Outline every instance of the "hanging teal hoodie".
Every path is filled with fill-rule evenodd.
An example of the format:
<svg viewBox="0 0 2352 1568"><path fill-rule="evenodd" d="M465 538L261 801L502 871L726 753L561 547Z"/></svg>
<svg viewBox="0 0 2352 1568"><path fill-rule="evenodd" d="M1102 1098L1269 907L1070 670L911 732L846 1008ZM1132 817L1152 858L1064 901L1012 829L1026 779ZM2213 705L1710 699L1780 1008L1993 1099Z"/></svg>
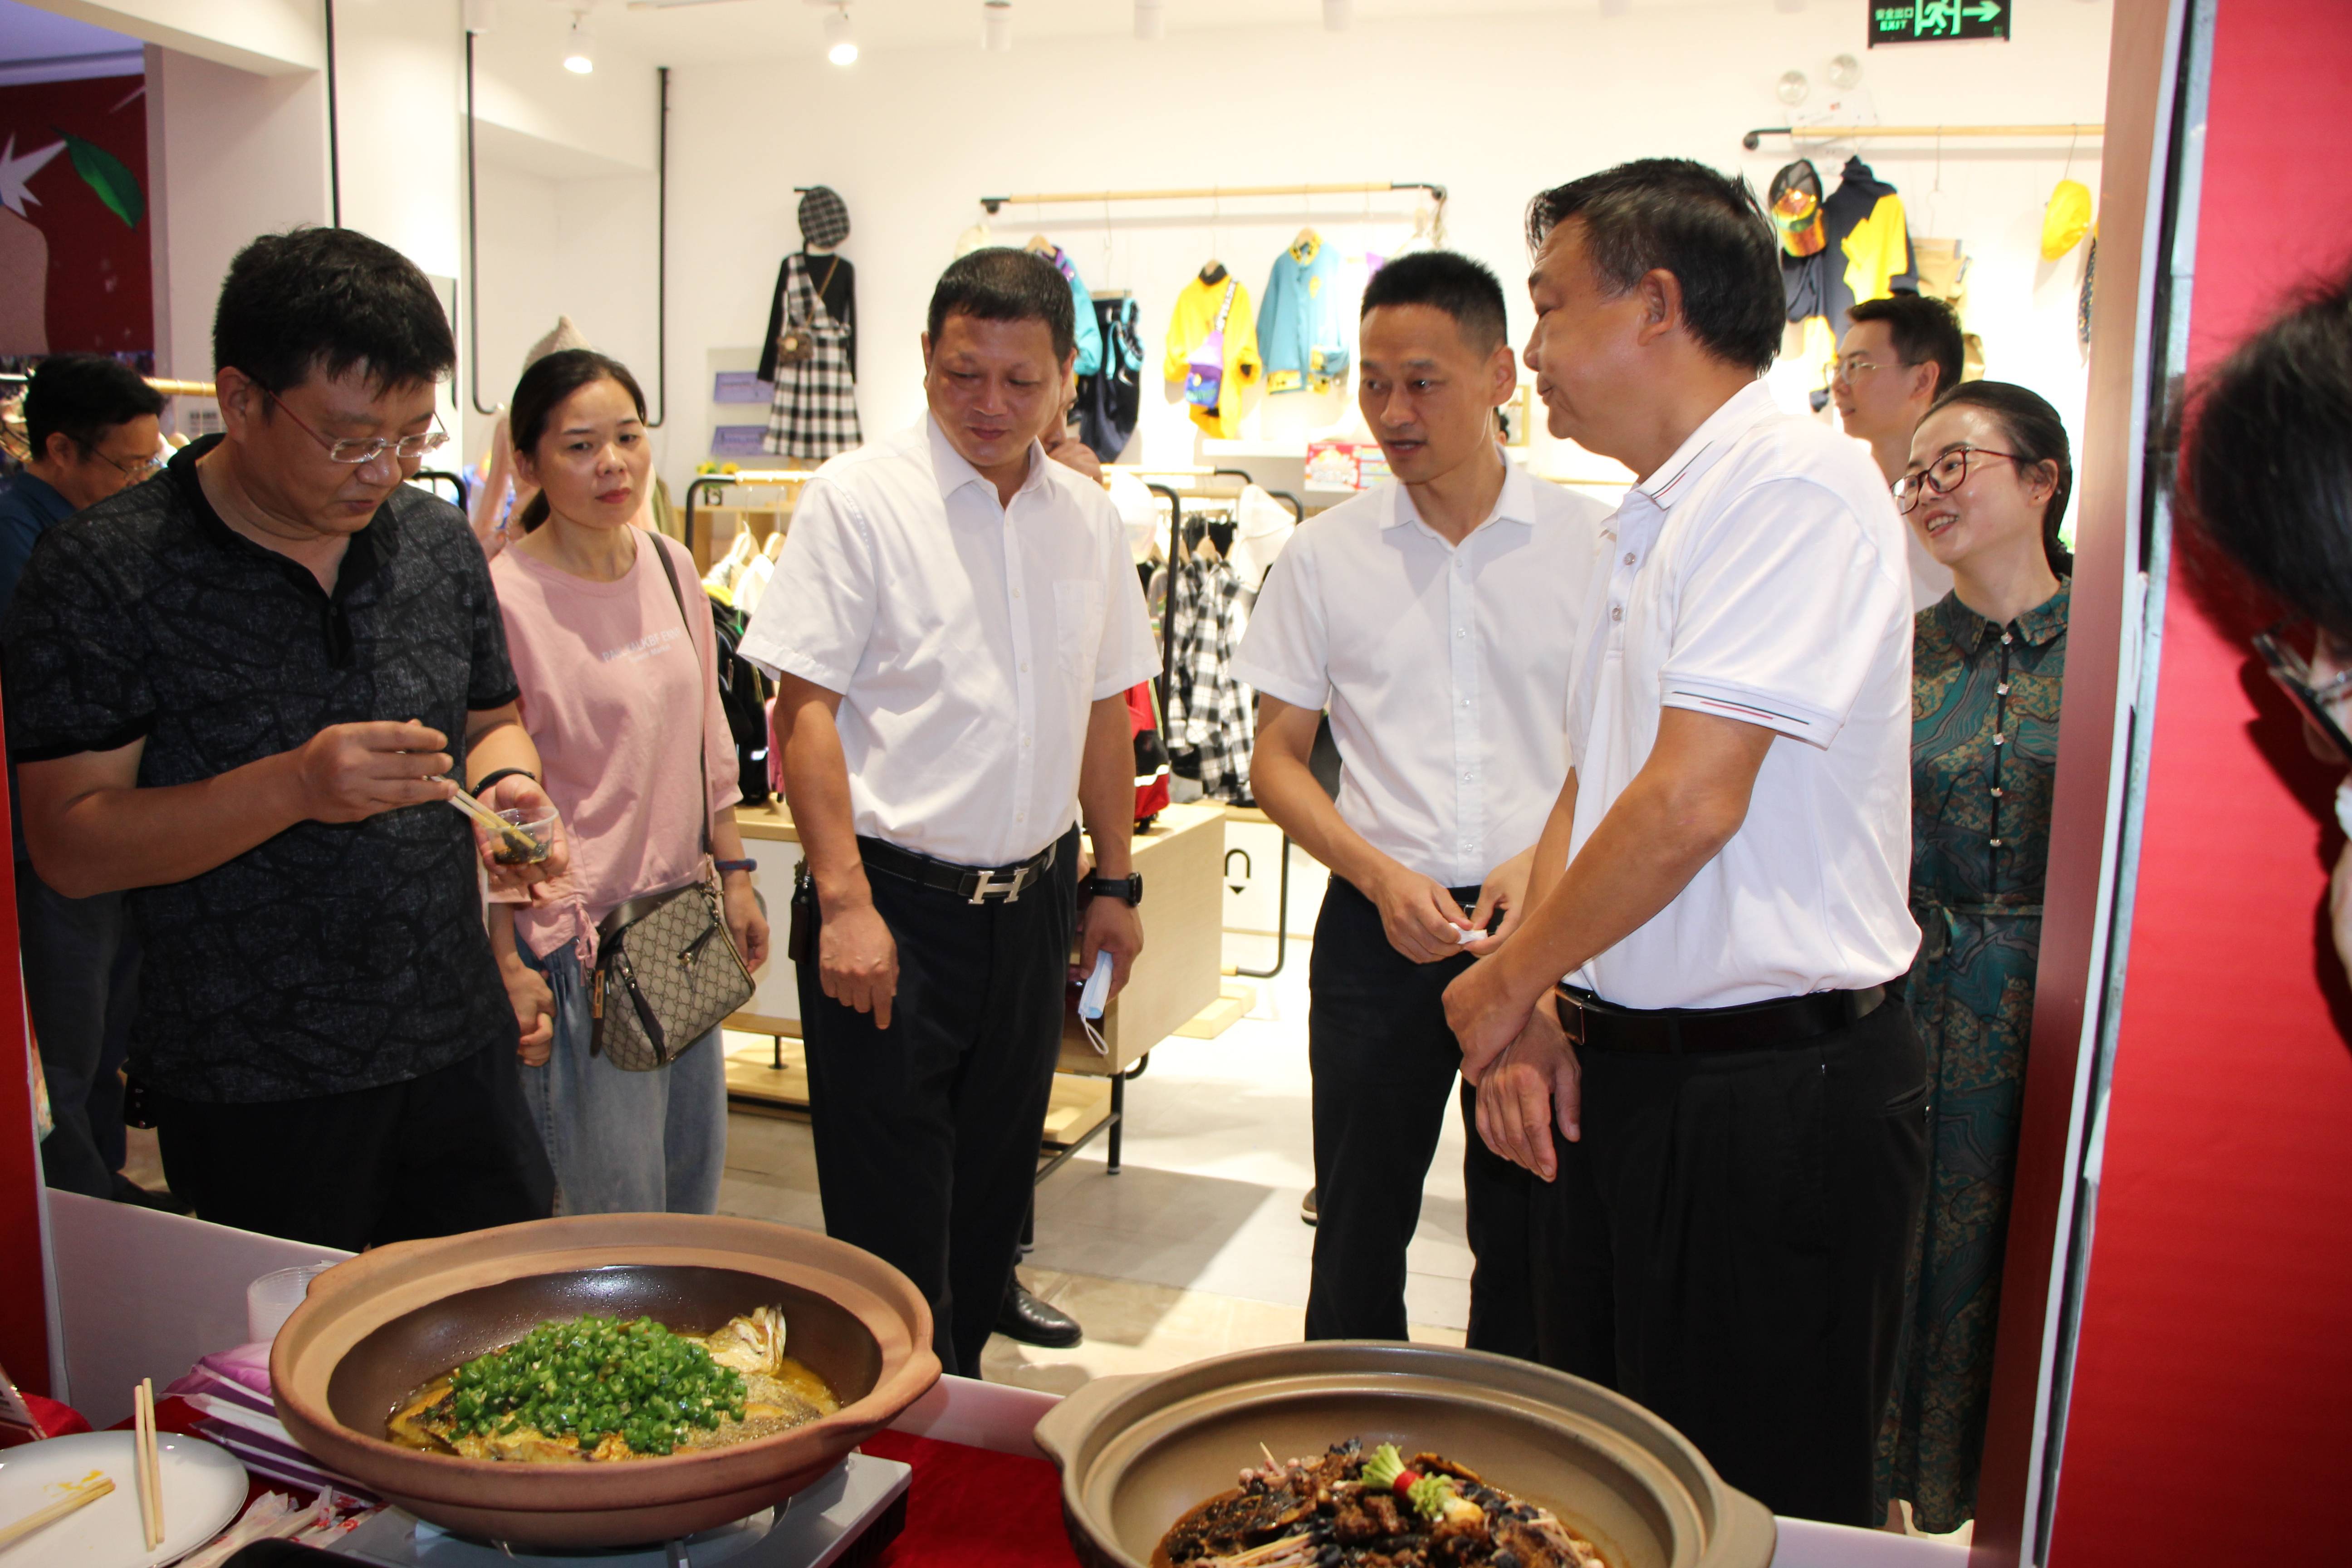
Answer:
<svg viewBox="0 0 2352 1568"><path fill-rule="evenodd" d="M1265 290L1257 321L1259 345L1268 376L1269 394L1312 388L1319 392L1346 377L1351 358L1345 317L1339 301L1339 257L1334 247L1310 232L1276 258Z"/></svg>
<svg viewBox="0 0 2352 1568"><path fill-rule="evenodd" d="M1074 262L1064 250L1057 247L1048 256L1067 281L1074 294L1076 359L1073 374L1081 377L1096 374L1101 369L1101 336L1090 293L1079 277Z"/></svg>

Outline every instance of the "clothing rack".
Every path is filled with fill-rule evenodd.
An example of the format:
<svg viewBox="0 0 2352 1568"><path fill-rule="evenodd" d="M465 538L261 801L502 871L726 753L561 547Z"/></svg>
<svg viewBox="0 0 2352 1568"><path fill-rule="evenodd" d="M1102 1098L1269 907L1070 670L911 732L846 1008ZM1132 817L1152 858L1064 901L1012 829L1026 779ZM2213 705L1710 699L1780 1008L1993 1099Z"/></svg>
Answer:
<svg viewBox="0 0 2352 1568"><path fill-rule="evenodd" d="M2021 138L2033 139L2078 138L2098 139L2104 135L2104 123L2076 123L1977 125L1971 126L1875 126L1816 124L1798 126L1761 127L1749 130L1742 137L1743 148L1757 151L1765 136L1787 137L1795 142L1828 142L1890 139L1947 139Z"/></svg>
<svg viewBox="0 0 2352 1568"><path fill-rule="evenodd" d="M1157 189L1025 194L981 197L981 205L993 216L1007 204L1106 204L1113 202L1221 199L1224 197L1304 196L1325 195L1360 195L1418 190L1427 192L1441 205L1448 198L1447 187L1442 184L1420 181L1242 186L1179 187Z"/></svg>
<svg viewBox="0 0 2352 1568"><path fill-rule="evenodd" d="M730 474L699 475L688 482L684 501L683 542L691 554L694 549L695 534L695 516L698 499L707 489L711 495L730 487L773 487L803 482L814 477L815 469L803 470L742 470Z"/></svg>
<svg viewBox="0 0 2352 1568"><path fill-rule="evenodd" d="M1162 668L1159 684L1161 721L1166 724L1172 682L1174 612L1178 591L1177 553L1186 548L1183 496L1171 486L1146 481L1147 489L1170 503L1171 554L1168 563L1168 585L1161 623ZM1236 975L1267 980L1280 973L1286 962L1288 899L1290 889L1290 839L1286 830L1281 837L1275 960L1269 968L1259 970L1235 965ZM1138 465L1129 471L1175 478L1230 478L1255 484L1255 479L1244 470L1217 468L1157 468ZM1289 492L1268 489L1267 493L1288 507L1294 514L1294 527L1304 519L1304 508L1298 498ZM1195 501L1237 501L1239 496L1206 495L1193 491Z"/></svg>
<svg viewBox="0 0 2352 1568"><path fill-rule="evenodd" d="M448 484L454 490L457 508L462 511L468 511L471 487L462 475L452 471L435 469L422 469L408 477L407 482L427 489L436 484Z"/></svg>

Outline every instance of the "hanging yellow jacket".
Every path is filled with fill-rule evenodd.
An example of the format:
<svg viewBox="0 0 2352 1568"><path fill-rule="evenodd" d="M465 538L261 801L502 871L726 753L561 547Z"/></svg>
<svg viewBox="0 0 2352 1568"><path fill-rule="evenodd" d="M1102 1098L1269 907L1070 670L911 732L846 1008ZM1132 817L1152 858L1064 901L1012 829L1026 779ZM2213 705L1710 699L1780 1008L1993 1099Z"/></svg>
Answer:
<svg viewBox="0 0 2352 1568"><path fill-rule="evenodd" d="M1244 391L1263 374L1251 299L1238 279L1228 274L1213 284L1196 277L1181 291L1172 311L1163 369L1168 381L1183 383L1193 422L1211 436L1230 439L1239 434Z"/></svg>

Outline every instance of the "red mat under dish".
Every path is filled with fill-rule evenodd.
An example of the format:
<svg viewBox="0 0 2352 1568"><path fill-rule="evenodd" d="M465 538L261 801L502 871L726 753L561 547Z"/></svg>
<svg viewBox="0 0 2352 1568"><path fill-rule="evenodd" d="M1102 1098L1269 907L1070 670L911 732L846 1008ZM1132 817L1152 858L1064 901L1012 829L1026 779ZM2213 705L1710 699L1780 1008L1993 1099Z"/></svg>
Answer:
<svg viewBox="0 0 2352 1568"><path fill-rule="evenodd" d="M906 1529L877 1560L877 1568L1074 1568L1077 1562L1062 1526L1059 1470L1044 1458L1017 1456L886 1431L860 1445L863 1452L912 1466Z"/></svg>

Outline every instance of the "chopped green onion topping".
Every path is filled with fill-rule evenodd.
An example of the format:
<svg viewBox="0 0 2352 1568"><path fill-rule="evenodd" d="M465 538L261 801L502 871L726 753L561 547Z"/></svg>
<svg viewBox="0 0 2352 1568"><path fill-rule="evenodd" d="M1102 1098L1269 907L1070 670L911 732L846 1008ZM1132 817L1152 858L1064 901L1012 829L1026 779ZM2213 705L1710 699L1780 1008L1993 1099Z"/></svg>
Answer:
<svg viewBox="0 0 2352 1568"><path fill-rule="evenodd" d="M740 1421L745 1414L746 1387L740 1374L713 1362L706 1350L646 1317L629 1322L591 1315L572 1322L543 1324L509 1347L467 1362L453 1377L454 1424L458 1434L495 1436L529 1428L554 1439L574 1436L584 1452L617 1433L636 1454L667 1455L696 1428L715 1429L723 1415Z"/></svg>

